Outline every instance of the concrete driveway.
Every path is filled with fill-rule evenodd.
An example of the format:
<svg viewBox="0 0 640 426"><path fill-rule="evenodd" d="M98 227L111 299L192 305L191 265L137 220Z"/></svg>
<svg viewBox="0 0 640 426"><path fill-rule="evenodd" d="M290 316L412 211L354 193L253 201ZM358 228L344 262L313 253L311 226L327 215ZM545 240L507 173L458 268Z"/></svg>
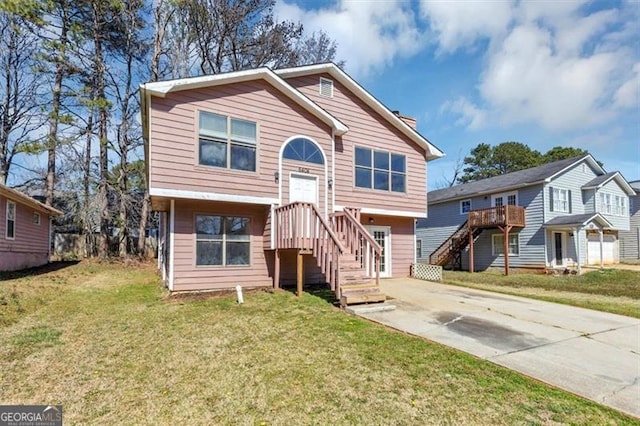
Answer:
<svg viewBox="0 0 640 426"><path fill-rule="evenodd" d="M391 327L453 347L640 418L640 320L622 316L519 297L411 279L381 280L382 290L396 307L393 311L369 313L356 310L356 314Z"/></svg>

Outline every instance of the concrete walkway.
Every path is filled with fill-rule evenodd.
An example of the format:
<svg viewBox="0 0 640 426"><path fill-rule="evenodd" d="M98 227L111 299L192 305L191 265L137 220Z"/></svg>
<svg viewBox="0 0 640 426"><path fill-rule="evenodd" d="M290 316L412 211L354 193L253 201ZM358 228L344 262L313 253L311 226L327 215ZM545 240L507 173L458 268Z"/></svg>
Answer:
<svg viewBox="0 0 640 426"><path fill-rule="evenodd" d="M412 279L381 280L382 291L392 299L391 303L397 307L395 311L357 314L374 321L456 348L629 414L640 418L640 320L628 317L530 299Z"/></svg>

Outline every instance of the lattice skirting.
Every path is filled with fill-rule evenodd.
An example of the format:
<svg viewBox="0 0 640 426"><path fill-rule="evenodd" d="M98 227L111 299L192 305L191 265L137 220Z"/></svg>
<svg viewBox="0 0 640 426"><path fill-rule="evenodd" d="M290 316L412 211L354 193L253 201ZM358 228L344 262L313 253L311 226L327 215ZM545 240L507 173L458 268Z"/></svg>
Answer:
<svg viewBox="0 0 640 426"><path fill-rule="evenodd" d="M441 266L425 264L418 263L412 264L411 273L412 277L424 280L442 282L442 270L443 270Z"/></svg>

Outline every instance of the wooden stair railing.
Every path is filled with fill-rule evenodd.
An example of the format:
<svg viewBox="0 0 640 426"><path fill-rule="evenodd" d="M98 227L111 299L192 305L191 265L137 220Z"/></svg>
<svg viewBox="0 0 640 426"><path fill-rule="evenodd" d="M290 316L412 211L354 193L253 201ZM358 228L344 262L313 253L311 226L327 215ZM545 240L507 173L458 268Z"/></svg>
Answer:
<svg viewBox="0 0 640 426"><path fill-rule="evenodd" d="M340 256L346 251L335 232L331 228L331 226L322 216L314 203L295 202L290 204L274 209L273 228L275 235L275 249L291 249L312 250L318 266L329 282L332 291L340 298Z"/></svg>
<svg viewBox="0 0 640 426"><path fill-rule="evenodd" d="M354 259L362 265L369 277L375 277L376 285L379 285L380 271L380 265L382 252L382 248L352 213L346 209L342 211L330 214L331 222L335 230L343 239L345 245L345 249L352 255Z"/></svg>
<svg viewBox="0 0 640 426"><path fill-rule="evenodd" d="M469 235L470 229L466 220L456 231L435 250L429 255L429 263L434 265L445 266L464 250L469 243ZM473 231L473 238L475 239L482 231L482 229L474 228Z"/></svg>

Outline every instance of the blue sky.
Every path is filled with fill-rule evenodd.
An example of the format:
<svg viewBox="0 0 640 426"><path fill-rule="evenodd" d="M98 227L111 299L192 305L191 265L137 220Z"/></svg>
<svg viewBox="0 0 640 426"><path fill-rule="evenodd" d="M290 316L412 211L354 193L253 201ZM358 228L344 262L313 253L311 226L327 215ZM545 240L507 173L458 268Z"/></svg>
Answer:
<svg viewBox="0 0 640 426"><path fill-rule="evenodd" d="M497 144L507 141L518 141L542 152L554 146L572 146L589 150L604 166L607 171L618 170L630 181L640 178L640 1L632 1L458 1L332 1L278 0L275 10L278 17L303 22L307 31L323 30L338 42L338 59L346 60L346 71L389 108L417 118L419 131L448 155L429 164L429 190L444 185L456 164L479 143Z"/></svg>

